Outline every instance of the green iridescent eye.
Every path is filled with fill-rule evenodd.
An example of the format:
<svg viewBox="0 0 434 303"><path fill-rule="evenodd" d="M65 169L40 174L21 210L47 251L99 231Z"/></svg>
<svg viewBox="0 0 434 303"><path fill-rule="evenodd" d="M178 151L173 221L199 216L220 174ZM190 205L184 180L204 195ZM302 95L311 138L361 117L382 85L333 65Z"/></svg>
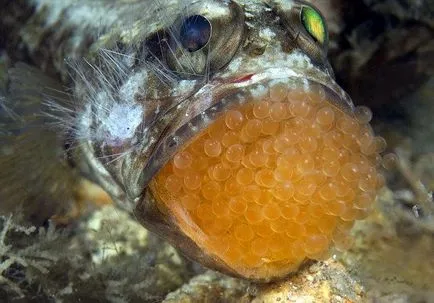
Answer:
<svg viewBox="0 0 434 303"><path fill-rule="evenodd" d="M327 39L327 31L325 22L323 18L319 12L312 8L307 6L303 6L301 12L301 20L303 25L308 33L317 41L323 45Z"/></svg>

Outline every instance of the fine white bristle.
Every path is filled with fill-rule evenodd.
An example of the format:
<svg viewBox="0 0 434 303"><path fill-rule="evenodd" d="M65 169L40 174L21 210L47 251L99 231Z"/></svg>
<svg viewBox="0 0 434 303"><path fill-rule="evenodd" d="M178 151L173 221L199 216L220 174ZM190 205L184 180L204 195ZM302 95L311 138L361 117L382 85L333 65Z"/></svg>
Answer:
<svg viewBox="0 0 434 303"><path fill-rule="evenodd" d="M193 61L184 61L176 72L172 70L158 53L158 49L149 49L144 40L140 44L120 42L120 46L111 46L107 48L99 48L94 56L87 58L67 58L66 61L74 86L72 94L65 95L64 101L47 93L42 114L74 144L69 148L73 148L82 142L92 142L102 148L109 147L122 153L111 156L120 156L134 149L137 143L144 140L144 130L149 128L155 121L148 121L146 117L158 115L161 105L152 103L161 96L149 95L149 85L160 86L177 94L194 89L194 81L186 80L180 82L185 76L192 77L202 82L209 79L209 64L204 74L198 74L194 72ZM176 37L179 24L175 22L177 15L169 14L164 10L158 10L158 16L149 21L155 26L156 19L166 30L166 37L157 42L169 52L175 53L183 50L181 43ZM95 44L100 44L99 40L107 42L107 37L118 37L129 34L134 36L134 20L129 24L125 24L108 31L103 29ZM189 15L191 1L178 1L179 9L174 11ZM158 0L152 2L152 7L160 7L165 6ZM52 0L38 0L39 8ZM77 12L76 19L68 17L68 22L75 22L81 15ZM149 83L150 78L157 79L160 83Z"/></svg>

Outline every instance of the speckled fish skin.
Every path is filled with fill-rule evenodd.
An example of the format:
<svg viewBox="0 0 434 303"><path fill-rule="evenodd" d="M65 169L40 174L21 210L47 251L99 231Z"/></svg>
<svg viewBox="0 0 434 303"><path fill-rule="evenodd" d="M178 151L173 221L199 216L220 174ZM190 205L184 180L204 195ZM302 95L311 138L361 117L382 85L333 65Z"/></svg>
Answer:
<svg viewBox="0 0 434 303"><path fill-rule="evenodd" d="M163 236L189 256L212 268L237 276L237 272L207 255L158 209L147 189L148 182L185 142L206 126L229 105L219 103L225 96L239 92L254 94L259 89L277 79L292 79L294 86L308 86L316 82L332 96L336 106L349 113L353 111L351 100L333 79L333 73L326 59L326 47L318 47L293 19L291 12L302 5L301 1L270 0L206 1L147 1L131 0L117 1L27 0L22 2L36 10L18 27L11 25L11 33L16 33L19 39L11 39L9 47L24 46L24 52L35 64L51 73L57 74L72 87L73 101L65 107L58 120L63 120L67 133L73 133L71 156L77 166L90 178L102 186L121 207L131 210L146 227ZM180 23L186 16L204 15L212 25L212 37L208 47L194 54L179 50L178 36Z"/></svg>

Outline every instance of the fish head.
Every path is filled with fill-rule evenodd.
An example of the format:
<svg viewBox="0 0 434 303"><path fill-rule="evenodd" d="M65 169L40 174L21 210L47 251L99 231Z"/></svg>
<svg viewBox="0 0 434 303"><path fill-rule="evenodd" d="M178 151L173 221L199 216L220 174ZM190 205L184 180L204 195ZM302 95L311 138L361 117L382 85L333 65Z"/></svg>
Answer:
<svg viewBox="0 0 434 303"><path fill-rule="evenodd" d="M346 92L335 82L332 69L327 60L328 39L326 22L320 12L310 4L303 1L208 0L194 1L183 7L167 3L167 7L148 10L152 20L136 23L132 28L120 34L115 50L104 49L101 57L105 63L93 66L91 72L99 78L97 87L85 87L89 101L85 103L78 120L84 169L111 194L115 201L129 209L144 226L162 236L189 257L211 268L236 276L259 281L270 281L296 271L307 259L322 259L334 244L344 242L350 222L366 216L380 183L376 165L383 143L382 139L374 136L369 123L371 113L366 107L355 107Z"/></svg>

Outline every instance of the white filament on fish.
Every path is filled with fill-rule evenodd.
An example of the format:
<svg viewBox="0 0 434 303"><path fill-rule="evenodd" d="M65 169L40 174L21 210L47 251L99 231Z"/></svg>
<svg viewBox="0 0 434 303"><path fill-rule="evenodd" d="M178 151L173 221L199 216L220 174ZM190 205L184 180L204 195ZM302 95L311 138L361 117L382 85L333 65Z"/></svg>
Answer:
<svg viewBox="0 0 434 303"><path fill-rule="evenodd" d="M122 146L128 147L125 154L133 149L138 141L155 140L155 138L145 138L144 130L150 127L144 119L150 112L145 99L137 102L137 96L145 96L148 83L149 74L153 74L176 95L188 91L192 91L197 83L206 84L210 79L209 62L209 54L206 60L206 67L203 74L194 73L194 63L178 65L185 68L174 72L159 57L146 47L145 41L139 46L128 46L124 49L99 49L95 63L82 60L69 62L75 76L76 92L78 91L83 95L76 95L72 109L64 108L58 104L51 103L52 115L59 114L58 122L63 125L66 132L72 135L78 142L91 141L101 142L105 146L117 147ZM241 64L247 69L262 68L259 78L276 77L275 62L271 61L264 61L259 57L244 59L238 58L229 63L221 77L231 74L236 74ZM311 60L305 54L298 52L288 54L282 51L277 52L271 48L266 48L265 52L273 52L268 56L280 62L286 62L284 76L296 74L296 70L313 67ZM163 39L159 42L166 45L168 52L175 53L175 49L186 52L177 36L178 29L174 27L174 16L167 13L163 10L158 10L156 20L151 22L167 26L166 31L173 43L169 44L168 39ZM178 1L182 16L189 16L191 1ZM134 35L134 24L123 24L121 30L122 35ZM267 40L271 40L273 34L268 28L261 31L261 37ZM159 0L155 0L151 3L156 7L163 7L163 3ZM151 110L157 115L160 108L160 104ZM49 2L53 0L38 0L39 4ZM195 77L186 81L183 76ZM209 13L218 16L219 12L214 11ZM71 23L78 20L70 19ZM255 92L261 95L261 90ZM211 104L213 100L206 100Z"/></svg>

